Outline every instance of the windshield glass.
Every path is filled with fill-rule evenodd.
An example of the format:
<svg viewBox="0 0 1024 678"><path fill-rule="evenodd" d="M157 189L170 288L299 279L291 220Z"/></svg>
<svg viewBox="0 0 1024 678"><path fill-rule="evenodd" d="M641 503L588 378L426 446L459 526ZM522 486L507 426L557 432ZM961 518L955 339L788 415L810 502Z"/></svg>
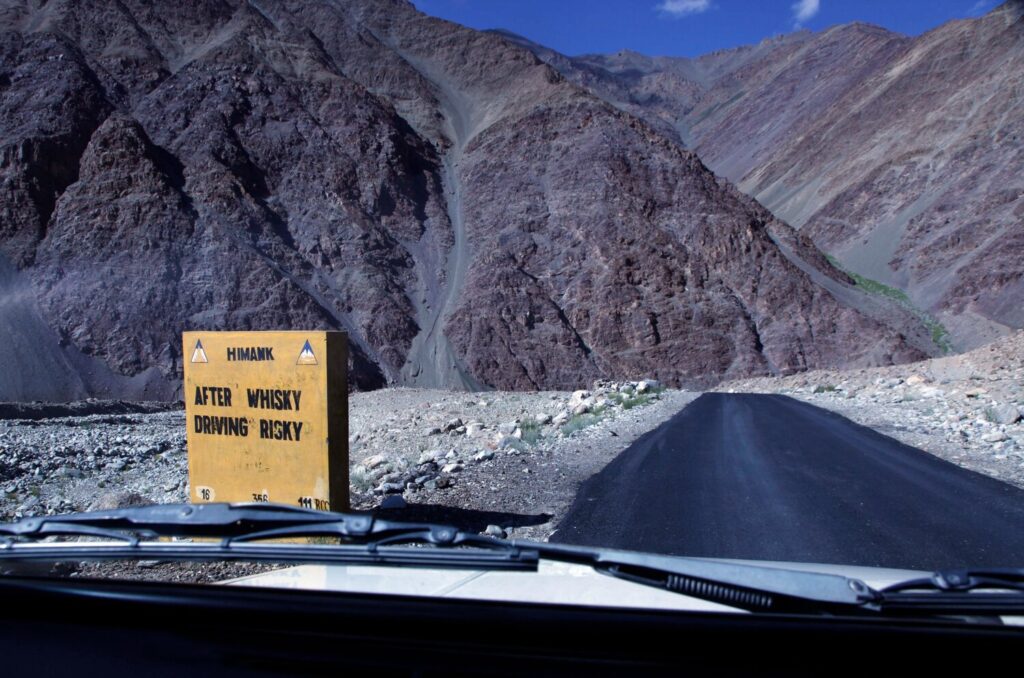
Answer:
<svg viewBox="0 0 1024 678"><path fill-rule="evenodd" d="M0 12L0 322L0 522L139 506L230 502L373 514L378 520L451 526L470 536L828 570L877 584L937 570L1024 567L1024 89L1024 5L1018 2L872 4L837 0L496 3L392 0L154 3L8 2ZM154 556L99 563L70 557L55 574L221 582L306 563L219 558L188 564ZM323 546L352 535L304 534L288 543ZM622 587L658 568L630 563ZM656 580L674 592L695 591L685 579ZM550 576L577 576L577 562L544 571ZM342 586L320 569L316 587Z"/></svg>

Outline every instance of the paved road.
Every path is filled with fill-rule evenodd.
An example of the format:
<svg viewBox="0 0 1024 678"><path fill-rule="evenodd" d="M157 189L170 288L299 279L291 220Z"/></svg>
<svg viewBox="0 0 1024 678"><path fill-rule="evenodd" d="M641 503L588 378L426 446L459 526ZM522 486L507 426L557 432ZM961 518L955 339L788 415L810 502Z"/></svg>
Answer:
<svg viewBox="0 0 1024 678"><path fill-rule="evenodd" d="M824 410L781 395L705 394L663 425L636 441L601 472L585 482L551 541L695 556L935 569L960 566L1024 566L1024 490L958 467Z"/></svg>

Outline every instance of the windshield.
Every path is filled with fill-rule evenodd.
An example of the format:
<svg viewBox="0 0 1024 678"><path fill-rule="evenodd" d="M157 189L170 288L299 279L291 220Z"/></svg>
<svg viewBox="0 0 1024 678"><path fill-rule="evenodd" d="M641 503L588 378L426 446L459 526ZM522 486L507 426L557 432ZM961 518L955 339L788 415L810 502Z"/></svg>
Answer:
<svg viewBox="0 0 1024 678"><path fill-rule="evenodd" d="M0 521L165 504L249 503L371 515L382 521L451 526L467 536L830 571L878 585L936 571L1024 567L1024 97L1024 5L1018 2L876 4L826 0L509 3L392 0L154 3L9 2L0 11L0 357ZM211 557L192 562L154 557L67 560L54 574L222 583L311 563ZM545 573L566 577L591 564L635 584L657 569L667 589L692 593L700 588L661 561L607 565L552 548L547 556L574 560ZM339 534L302 534L300 544L337 544ZM759 605L747 590L714 600ZM325 570L315 587L343 586Z"/></svg>

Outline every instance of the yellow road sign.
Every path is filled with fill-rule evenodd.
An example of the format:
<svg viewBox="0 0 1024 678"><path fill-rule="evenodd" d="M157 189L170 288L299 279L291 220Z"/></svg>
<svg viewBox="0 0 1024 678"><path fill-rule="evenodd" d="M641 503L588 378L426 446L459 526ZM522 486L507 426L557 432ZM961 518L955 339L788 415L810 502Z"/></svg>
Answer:
<svg viewBox="0 0 1024 678"><path fill-rule="evenodd" d="M349 502L348 483L347 336L341 332L312 331L246 332L199 332L183 332L184 388L191 497L193 502L277 502L324 510L347 510Z"/></svg>

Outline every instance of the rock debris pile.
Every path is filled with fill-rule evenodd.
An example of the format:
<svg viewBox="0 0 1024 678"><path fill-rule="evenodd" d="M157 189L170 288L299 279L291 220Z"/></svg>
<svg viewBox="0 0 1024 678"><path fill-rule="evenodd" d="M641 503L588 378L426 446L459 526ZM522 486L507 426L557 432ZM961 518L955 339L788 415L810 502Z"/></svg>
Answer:
<svg viewBox="0 0 1024 678"><path fill-rule="evenodd" d="M379 495L445 489L456 484L458 475L469 466L489 462L497 455L514 456L552 448L591 427L601 430L615 420L617 415L658 400L664 388L656 379L624 382L596 381L591 390L578 390L573 392L444 394L432 401L420 399L423 391L402 389L385 392L387 398L408 398L420 401L412 412L402 408L383 421L374 417L365 421L354 411L352 420L353 459L366 454L351 470L351 484L356 495ZM372 399L376 394L365 394L364 399Z"/></svg>

